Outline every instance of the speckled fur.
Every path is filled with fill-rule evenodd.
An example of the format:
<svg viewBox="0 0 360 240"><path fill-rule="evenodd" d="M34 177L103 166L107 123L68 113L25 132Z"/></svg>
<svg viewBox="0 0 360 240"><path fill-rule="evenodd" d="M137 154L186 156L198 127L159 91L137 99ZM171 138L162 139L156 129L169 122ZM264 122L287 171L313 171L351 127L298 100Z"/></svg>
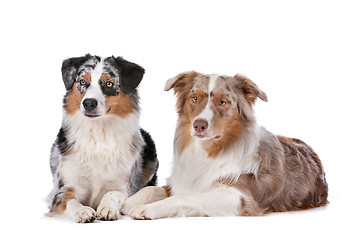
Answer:
<svg viewBox="0 0 360 240"><path fill-rule="evenodd" d="M63 122L55 142L51 150L50 164L54 187L50 195L50 216L59 215L64 215L76 222L92 222L97 218L103 220L115 220L119 218L122 205L126 198L132 195L144 186L156 184L158 163L155 145L149 134L139 127L139 120L140 110L136 88L141 81L144 70L139 66L118 57L101 58L96 56L86 55L85 57L66 59L63 64L63 78L67 92L64 98L64 105ZM98 102L98 106L90 111L84 108L84 99L90 97ZM114 83L111 89L105 89L104 84L100 79L104 74Z"/></svg>
<svg viewBox="0 0 360 240"><path fill-rule="evenodd" d="M136 219L153 219L178 216L254 216L272 212L298 210L327 205L328 186L326 182L324 170L319 158L310 146L297 139L276 136L257 124L253 108L257 98L267 101L267 95L258 88L256 84L246 77L241 75L229 76L201 74L193 71L180 74L168 80L164 90L174 89L177 99L177 111L179 116L174 141L174 156L173 169L168 181L167 191L158 187L145 188L125 202L124 212ZM200 119L207 124L203 131L195 131L195 122ZM157 196L155 200L151 199L151 195Z"/></svg>

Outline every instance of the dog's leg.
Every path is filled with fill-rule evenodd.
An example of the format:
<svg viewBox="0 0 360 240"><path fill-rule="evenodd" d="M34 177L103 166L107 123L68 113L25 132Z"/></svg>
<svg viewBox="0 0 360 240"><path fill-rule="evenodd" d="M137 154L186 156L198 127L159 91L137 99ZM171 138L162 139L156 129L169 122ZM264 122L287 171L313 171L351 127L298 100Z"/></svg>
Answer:
<svg viewBox="0 0 360 240"><path fill-rule="evenodd" d="M135 206L139 205L143 205L151 203L162 200L168 197L168 194L166 188L162 187L149 186L142 189L132 196L126 200L121 210L121 214L126 215L128 215L131 209Z"/></svg>
<svg viewBox="0 0 360 240"><path fill-rule="evenodd" d="M97 219L102 220L115 220L119 219L120 215L119 211L128 195L126 191L108 191L103 197L97 209Z"/></svg>
<svg viewBox="0 0 360 240"><path fill-rule="evenodd" d="M50 216L61 215L63 214L75 222L82 223L89 222L93 222L95 219L95 210L90 207L83 206L76 198L74 192L72 188L60 188L54 196L52 202L51 210L49 214Z"/></svg>
<svg viewBox="0 0 360 240"><path fill-rule="evenodd" d="M225 186L220 186L208 192L203 193L187 194L175 195L160 201L145 205L135 206L130 210L129 216L135 219L155 219L169 217L180 217L213 216L234 216L238 215L238 211L241 204L242 199L244 196L240 191L234 188Z"/></svg>

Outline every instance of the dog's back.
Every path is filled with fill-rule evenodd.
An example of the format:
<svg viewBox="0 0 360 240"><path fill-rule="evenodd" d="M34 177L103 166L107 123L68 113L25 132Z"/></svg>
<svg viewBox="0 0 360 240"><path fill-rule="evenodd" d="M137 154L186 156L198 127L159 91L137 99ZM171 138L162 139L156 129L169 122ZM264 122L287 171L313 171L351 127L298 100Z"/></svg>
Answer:
<svg viewBox="0 0 360 240"><path fill-rule="evenodd" d="M281 136L277 136L283 148L285 168L285 173L288 175L286 179L284 189L278 198L283 198L285 200L291 197L292 201L287 204L291 210L304 209L326 205L328 203L327 199L328 193L328 186L325 177L325 173L320 159L310 146L298 139L292 138L288 138ZM276 208L275 205L273 211L283 211L287 210L285 207L281 208ZM299 197L303 199L300 201L296 201ZM280 202L281 201L276 201L273 203ZM289 206L293 205L293 207Z"/></svg>
<svg viewBox="0 0 360 240"><path fill-rule="evenodd" d="M263 137L259 144L257 161L259 161L259 167L256 173L241 175L236 183L229 184L245 192L250 196L247 201L242 201L242 206L239 210L239 215L258 215L263 213L288 211L305 209L322 206L327 204L328 186L326 182L324 170L319 158L312 148L300 140L274 135L263 128Z"/></svg>

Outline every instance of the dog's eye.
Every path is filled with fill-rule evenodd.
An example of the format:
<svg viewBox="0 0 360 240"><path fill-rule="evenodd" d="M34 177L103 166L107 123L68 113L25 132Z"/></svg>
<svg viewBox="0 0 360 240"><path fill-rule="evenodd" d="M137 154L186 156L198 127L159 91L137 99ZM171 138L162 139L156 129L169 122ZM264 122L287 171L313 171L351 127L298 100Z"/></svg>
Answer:
<svg viewBox="0 0 360 240"><path fill-rule="evenodd" d="M106 86L110 88L113 87L113 83L111 82L106 82Z"/></svg>
<svg viewBox="0 0 360 240"><path fill-rule="evenodd" d="M196 103L198 100L198 98L196 97L192 97L192 102Z"/></svg>
<svg viewBox="0 0 360 240"><path fill-rule="evenodd" d="M219 100L219 105L223 106L227 104L227 101L223 100L221 100L220 102Z"/></svg>
<svg viewBox="0 0 360 240"><path fill-rule="evenodd" d="M80 85L86 85L87 81L85 79L81 79L80 81Z"/></svg>

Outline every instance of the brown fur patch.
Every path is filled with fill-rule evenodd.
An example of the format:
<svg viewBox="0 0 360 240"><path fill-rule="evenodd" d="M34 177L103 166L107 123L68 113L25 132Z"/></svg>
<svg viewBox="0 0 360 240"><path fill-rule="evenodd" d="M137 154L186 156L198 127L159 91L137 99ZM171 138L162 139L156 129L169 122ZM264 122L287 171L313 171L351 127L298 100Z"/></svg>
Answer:
<svg viewBox="0 0 360 240"><path fill-rule="evenodd" d="M236 142L240 139L244 130L244 126L240 120L238 114L236 113L236 109L233 109L233 118L228 118L220 119L219 115L214 116L212 121L215 125L214 128L220 129L219 132L223 132L223 134L219 140L208 140L205 144L205 148L208 153L208 157L212 158L217 156L218 153L223 150L226 151L227 148L232 146Z"/></svg>
<svg viewBox="0 0 360 240"><path fill-rule="evenodd" d="M67 188L62 192L58 193L54 198L50 215L57 215L61 214L65 211L67 203L69 200L74 199L76 198L74 194L74 189L72 188Z"/></svg>
<svg viewBox="0 0 360 240"><path fill-rule="evenodd" d="M164 188L166 192L168 198L169 197L172 195L171 191L171 187L167 185L161 187Z"/></svg>
<svg viewBox="0 0 360 240"><path fill-rule="evenodd" d="M75 113L76 111L80 110L80 105L84 94L82 94L76 90L76 86L74 85L71 91L67 97L66 99L65 106L66 112L71 115Z"/></svg>
<svg viewBox="0 0 360 240"><path fill-rule="evenodd" d="M184 109L184 113L186 113L189 115L190 119L194 119L195 117L201 113L201 112L206 106L208 98L208 94L205 91L198 89L197 90L190 92L188 96L188 100L185 104ZM196 102L195 100L196 98Z"/></svg>
<svg viewBox="0 0 360 240"><path fill-rule="evenodd" d="M179 117L175 135L174 144L178 145L181 153L190 143L192 138L190 134L190 125L191 125L189 117L186 113L188 112L188 105L190 101L190 91L193 86L194 80L199 74L194 71L190 72L177 75L174 79L170 79L169 81L172 81L170 86L169 86L164 90L169 90L174 87L174 92L177 96L177 101L176 106Z"/></svg>
<svg viewBox="0 0 360 240"><path fill-rule="evenodd" d="M300 195L302 198L296 200L290 210L306 209L314 207L323 206L327 204L328 189L322 164L317 154L313 150L313 149L301 140L293 138L288 138L281 136L277 136L283 148L285 157L285 165L287 174L293 176L293 185L289 186L297 189L295 196L299 198ZM289 181L287 181L285 185L289 185Z"/></svg>
<svg viewBox="0 0 360 240"><path fill-rule="evenodd" d="M178 125L176 129L175 137L174 141L174 145L178 146L177 149L179 149L180 153L191 143L192 137L190 133L190 121L187 115L185 115L178 118Z"/></svg>
<svg viewBox="0 0 360 240"><path fill-rule="evenodd" d="M86 73L81 76L81 77L85 79L90 83L91 79L91 75L88 73Z"/></svg>
<svg viewBox="0 0 360 240"><path fill-rule="evenodd" d="M118 95L116 96L107 96L106 99L106 108L108 109L108 113L113 114L115 114L123 118L127 117L129 114L133 112L134 108L134 104L129 95L124 93L123 91L120 91Z"/></svg>
<svg viewBox="0 0 360 240"><path fill-rule="evenodd" d="M102 82L107 80L111 78L110 77L108 74L102 74L100 78L100 82L101 80Z"/></svg>
<svg viewBox="0 0 360 240"><path fill-rule="evenodd" d="M238 74L234 76L234 78L237 82L236 87L241 91L242 91L245 96L245 97L250 104L253 105L258 97L262 100L266 102L267 102L267 97L265 93L259 89L257 85L249 79L246 77Z"/></svg>
<svg viewBox="0 0 360 240"><path fill-rule="evenodd" d="M264 209L260 208L257 203L253 198L251 195L249 197L243 198L240 201L240 203L238 209L238 216L260 216L264 214Z"/></svg>
<svg viewBox="0 0 360 240"><path fill-rule="evenodd" d="M218 183L233 187L239 190L240 190L243 195L240 200L238 208L238 216L259 216L264 214L265 210L265 209L261 208L253 197L250 190L249 186L246 185L247 183L241 180L235 181L232 179L223 179L218 181Z"/></svg>
<svg viewBox="0 0 360 240"><path fill-rule="evenodd" d="M241 203L239 207L239 215L258 215L264 213L289 211L305 209L327 205L327 194L328 188L320 160L310 147L300 140L283 137L279 137L269 134L269 137L261 142L259 147L258 156L261 160L258 172L256 176L252 174L245 174L240 176L237 182L230 180L222 180L221 182L238 189L247 196Z"/></svg>
<svg viewBox="0 0 360 240"><path fill-rule="evenodd" d="M167 90L174 88L174 92L177 96L177 103L176 105L178 113L183 113L185 104L188 101L189 97L190 90L191 90L193 86L194 80L199 74L197 72L193 71L191 72L185 73L177 75Z"/></svg>

